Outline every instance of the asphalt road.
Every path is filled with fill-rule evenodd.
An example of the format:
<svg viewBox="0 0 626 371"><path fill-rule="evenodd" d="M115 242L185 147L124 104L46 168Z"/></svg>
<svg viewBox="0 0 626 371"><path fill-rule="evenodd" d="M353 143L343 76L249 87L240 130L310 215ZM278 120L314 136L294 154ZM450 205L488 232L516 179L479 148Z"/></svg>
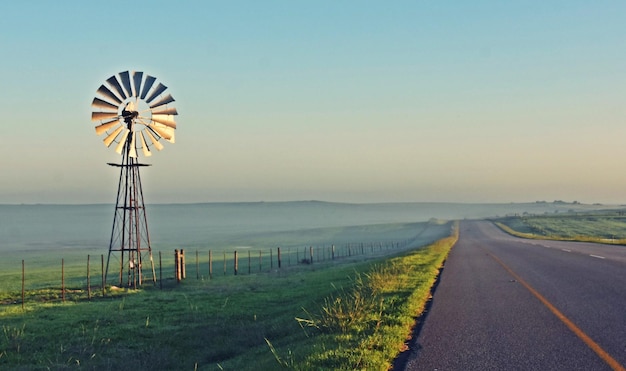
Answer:
<svg viewBox="0 0 626 371"><path fill-rule="evenodd" d="M423 370L623 370L626 365L626 248L596 244L527 240L508 236L488 221L462 221L459 242L451 252L446 262L430 308L411 343L409 352L394 369Z"/></svg>

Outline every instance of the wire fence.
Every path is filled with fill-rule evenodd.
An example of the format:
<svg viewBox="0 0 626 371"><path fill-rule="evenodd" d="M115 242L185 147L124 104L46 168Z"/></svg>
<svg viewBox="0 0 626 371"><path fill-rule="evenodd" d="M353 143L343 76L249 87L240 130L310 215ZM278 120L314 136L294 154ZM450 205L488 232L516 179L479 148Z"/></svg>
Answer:
<svg viewBox="0 0 626 371"><path fill-rule="evenodd" d="M417 236L410 239L399 241L352 243L267 248L263 249L246 248L216 251L212 250L207 251L178 249L164 253L161 251L155 252L149 262L153 267L143 267L123 268L119 275L111 275L114 264L110 266L107 275L106 268L107 264L105 255L88 255L82 263L74 259L68 263L65 258L60 259L58 268L48 268L43 270L36 264L31 269L27 260L21 260L21 276L19 280L19 289L16 287L18 272L3 272L4 278L11 277L0 292L0 304L24 306L28 301L39 302L59 302L83 300L114 295L116 290L126 288L136 288L151 285L161 289L174 286L186 280L217 280L221 277L259 274L294 270L303 267L343 262L351 258L362 260L370 259L402 251L416 246ZM123 282L121 273L128 274L129 279L122 286L118 283Z"/></svg>

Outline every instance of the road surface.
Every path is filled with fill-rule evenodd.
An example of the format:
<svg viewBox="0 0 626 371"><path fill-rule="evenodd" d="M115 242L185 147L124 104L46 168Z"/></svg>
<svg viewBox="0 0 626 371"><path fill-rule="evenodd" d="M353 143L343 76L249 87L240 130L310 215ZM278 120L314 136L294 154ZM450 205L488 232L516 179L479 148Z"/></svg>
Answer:
<svg viewBox="0 0 626 371"><path fill-rule="evenodd" d="M398 360L395 369L420 370L623 370L626 365L626 248L596 244L529 240L509 236L488 221L462 221L460 228L460 238L446 262L430 308L410 345L410 350Z"/></svg>

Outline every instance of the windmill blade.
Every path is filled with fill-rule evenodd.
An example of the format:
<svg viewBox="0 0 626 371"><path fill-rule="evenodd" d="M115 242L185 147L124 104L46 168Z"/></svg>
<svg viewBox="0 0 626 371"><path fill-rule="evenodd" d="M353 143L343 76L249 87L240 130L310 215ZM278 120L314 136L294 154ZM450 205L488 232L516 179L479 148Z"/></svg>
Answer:
<svg viewBox="0 0 626 371"><path fill-rule="evenodd" d="M165 139L167 140L171 138L171 134L166 131L167 127L156 123L152 123L147 126L152 130L152 131L160 137Z"/></svg>
<svg viewBox="0 0 626 371"><path fill-rule="evenodd" d="M172 133L167 130L167 127L159 124L152 123L147 126L151 129L159 136L167 140L171 139L172 135Z"/></svg>
<svg viewBox="0 0 626 371"><path fill-rule="evenodd" d="M135 145L136 143L136 132L132 131L131 130L130 136L131 134L129 157L136 158L137 158L137 153Z"/></svg>
<svg viewBox="0 0 626 371"><path fill-rule="evenodd" d="M165 139L169 142L173 144L175 143L175 131L174 133L173 129L169 129L172 130L170 134L171 135L169 139Z"/></svg>
<svg viewBox="0 0 626 371"><path fill-rule="evenodd" d="M168 88L160 82L157 87L155 89L146 100L146 104L147 102L148 104L158 96L164 91Z"/></svg>
<svg viewBox="0 0 626 371"><path fill-rule="evenodd" d="M129 129L125 128L124 127L124 131L117 146L116 145L115 151L116 153L121 154L123 149L126 144L126 140L130 131Z"/></svg>
<svg viewBox="0 0 626 371"><path fill-rule="evenodd" d="M141 72L133 71L133 86L134 90L133 95L134 97L138 97L140 93L143 74L143 72Z"/></svg>
<svg viewBox="0 0 626 371"><path fill-rule="evenodd" d="M152 120L153 121L175 129L176 129L176 124L172 117L172 115L162 115L158 114L158 115L153 114L151 118Z"/></svg>
<svg viewBox="0 0 626 371"><path fill-rule="evenodd" d="M132 91L130 77L129 71L124 71L119 74L123 85L127 93L127 97L133 96Z"/></svg>
<svg viewBox="0 0 626 371"><path fill-rule="evenodd" d="M118 113L116 112L92 112L92 121L99 121L105 119L111 119L119 117Z"/></svg>
<svg viewBox="0 0 626 371"><path fill-rule="evenodd" d="M172 107L168 108L165 108L160 110L154 111L152 111L152 115L161 115L159 114L166 115L178 115L176 108Z"/></svg>
<svg viewBox="0 0 626 371"><path fill-rule="evenodd" d="M96 133L97 135L101 135L117 125L118 125L121 123L117 120L113 120L113 121L99 125L95 127Z"/></svg>
<svg viewBox="0 0 626 371"><path fill-rule="evenodd" d="M143 87L140 98L143 99L145 98L148 92L152 86L156 79L155 77L148 75L147 74L146 80Z"/></svg>
<svg viewBox="0 0 626 371"><path fill-rule="evenodd" d="M109 147L115 139L123 129L123 126L119 126L115 131L106 137L103 141L106 146Z"/></svg>
<svg viewBox="0 0 626 371"><path fill-rule="evenodd" d="M130 111L135 111L136 107L136 101L131 100L131 101L128 102L125 107L125 110Z"/></svg>
<svg viewBox="0 0 626 371"><path fill-rule="evenodd" d="M117 110L118 108L118 106L103 100L96 97L97 98L94 98L92 102L92 106L95 107L107 109L112 109Z"/></svg>
<svg viewBox="0 0 626 371"><path fill-rule="evenodd" d="M110 99L119 104L121 104L122 100L118 97L110 90L106 87L106 86L102 85L98 88L97 92L103 96L110 98Z"/></svg>
<svg viewBox="0 0 626 371"><path fill-rule="evenodd" d="M147 133L148 137L152 143L153 146L159 151L163 149L163 145L157 140L149 130L146 130L146 135Z"/></svg>
<svg viewBox="0 0 626 371"><path fill-rule="evenodd" d="M150 104L150 108L154 108L170 103L175 101L171 94L168 94L168 95L151 105Z"/></svg>
<svg viewBox="0 0 626 371"><path fill-rule="evenodd" d="M160 124L154 124L155 126L159 128L161 133L163 133L162 137L166 140L171 143L175 143L175 129L170 127L164 126Z"/></svg>
<svg viewBox="0 0 626 371"><path fill-rule="evenodd" d="M121 101L120 102L126 99L127 97L122 88L119 82L115 76L115 75L110 77L110 78L106 80L109 85L120 95L118 96L122 99L117 98Z"/></svg>
<svg viewBox="0 0 626 371"><path fill-rule="evenodd" d="M146 157L150 157L152 154L147 145L145 139L143 132L142 130L140 133L140 140L142 147L143 155Z"/></svg>

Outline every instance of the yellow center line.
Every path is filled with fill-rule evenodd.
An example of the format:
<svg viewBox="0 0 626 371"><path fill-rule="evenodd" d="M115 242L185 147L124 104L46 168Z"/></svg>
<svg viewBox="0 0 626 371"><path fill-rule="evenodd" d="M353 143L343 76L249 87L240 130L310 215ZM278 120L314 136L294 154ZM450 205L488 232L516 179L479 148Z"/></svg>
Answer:
<svg viewBox="0 0 626 371"><path fill-rule="evenodd" d="M578 337L615 371L626 371L626 368L625 368L598 344L586 334L560 311L538 292L513 271L497 257L489 252L489 255L520 283L527 289L537 298Z"/></svg>

